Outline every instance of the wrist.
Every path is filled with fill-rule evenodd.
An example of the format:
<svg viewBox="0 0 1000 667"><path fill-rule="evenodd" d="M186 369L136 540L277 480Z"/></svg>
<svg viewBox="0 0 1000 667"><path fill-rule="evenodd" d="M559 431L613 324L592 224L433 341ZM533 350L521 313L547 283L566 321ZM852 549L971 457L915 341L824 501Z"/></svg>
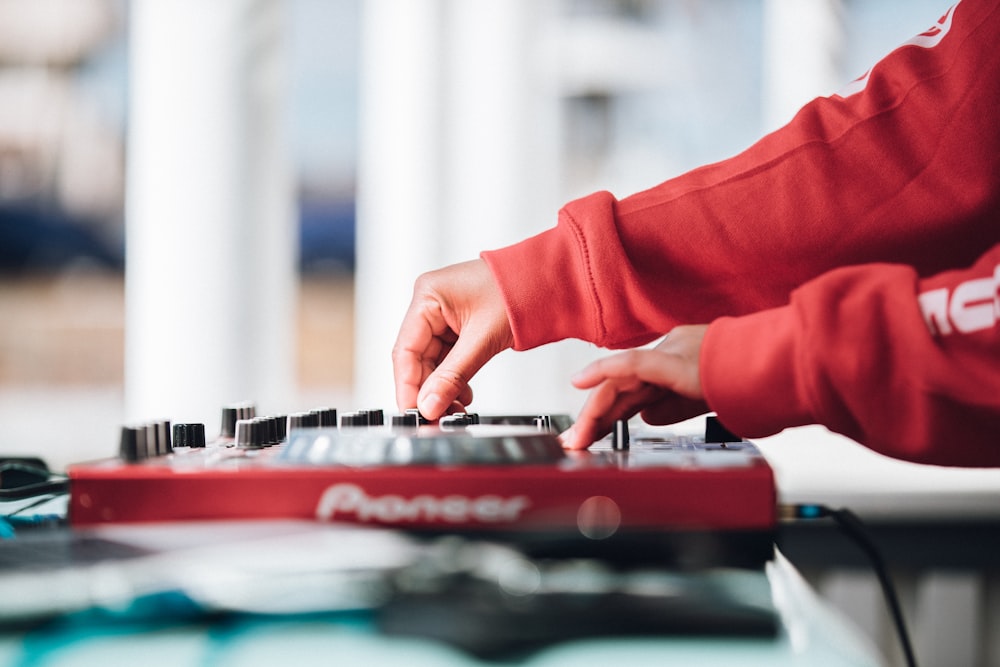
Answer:
<svg viewBox="0 0 1000 667"><path fill-rule="evenodd" d="M699 361L702 389L709 408L717 413L727 427L745 437L761 437L774 434L788 427L804 425L814 421L809 408L808 391L800 378L794 315L790 305L738 317L718 318L707 328L702 345Z"/></svg>

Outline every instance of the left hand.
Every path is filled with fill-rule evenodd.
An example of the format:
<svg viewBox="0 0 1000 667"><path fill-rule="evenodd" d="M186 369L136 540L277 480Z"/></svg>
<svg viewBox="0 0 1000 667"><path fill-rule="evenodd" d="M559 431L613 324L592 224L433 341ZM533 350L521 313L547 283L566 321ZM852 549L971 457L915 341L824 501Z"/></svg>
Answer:
<svg viewBox="0 0 1000 667"><path fill-rule="evenodd" d="M699 356L707 325L685 325L676 327L654 348L630 350L593 362L572 378L573 385L580 389L592 389L574 425L559 437L566 449L584 449L611 431L616 420L629 418L639 412L648 424L671 424L709 411L702 391L699 368Z"/></svg>

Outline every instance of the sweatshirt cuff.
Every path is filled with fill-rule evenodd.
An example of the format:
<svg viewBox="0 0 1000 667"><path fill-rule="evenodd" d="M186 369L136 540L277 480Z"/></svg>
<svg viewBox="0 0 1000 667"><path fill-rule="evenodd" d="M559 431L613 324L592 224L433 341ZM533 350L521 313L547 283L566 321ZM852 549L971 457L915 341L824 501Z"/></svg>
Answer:
<svg viewBox="0 0 1000 667"><path fill-rule="evenodd" d="M564 227L559 226L508 247L484 252L480 255L490 269L502 295L513 334L515 350L526 350L570 337L584 338L586 334L580 330L580 301L589 302L591 298L584 286L566 274L567 267L580 265L579 251L575 241Z"/></svg>
<svg viewBox="0 0 1000 667"><path fill-rule="evenodd" d="M806 389L798 379L797 366L799 340L796 335L796 322L791 305L737 317L723 317L711 323L703 340L699 362L703 392L709 408L717 413L719 420L731 431L743 437L763 437L775 434L786 428L814 423Z"/></svg>
<svg viewBox="0 0 1000 667"><path fill-rule="evenodd" d="M607 192L598 192L567 204L559 213L559 222L555 227L506 248L482 252L480 256L488 265L502 294L514 337L514 350L524 350L568 338L575 338L602 345L607 337L601 314L601 309L592 267L601 263L620 265L620 252L613 243L588 244L586 228L614 224L614 198Z"/></svg>

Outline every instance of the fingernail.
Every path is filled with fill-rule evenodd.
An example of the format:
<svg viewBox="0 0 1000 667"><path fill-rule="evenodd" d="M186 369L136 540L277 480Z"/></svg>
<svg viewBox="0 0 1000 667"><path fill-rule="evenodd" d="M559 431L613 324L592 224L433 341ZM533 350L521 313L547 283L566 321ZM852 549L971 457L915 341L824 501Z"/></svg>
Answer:
<svg viewBox="0 0 1000 667"><path fill-rule="evenodd" d="M438 393L432 393L423 398L421 402L420 412L429 419L436 419L443 415L449 404Z"/></svg>

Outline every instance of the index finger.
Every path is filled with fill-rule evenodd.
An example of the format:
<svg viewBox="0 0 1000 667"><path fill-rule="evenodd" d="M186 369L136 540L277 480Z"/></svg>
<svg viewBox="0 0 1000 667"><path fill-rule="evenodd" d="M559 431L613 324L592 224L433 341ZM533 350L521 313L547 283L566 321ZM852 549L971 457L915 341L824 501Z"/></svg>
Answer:
<svg viewBox="0 0 1000 667"><path fill-rule="evenodd" d="M611 431L615 421L629 418L654 400L663 391L656 387L642 382L635 381L622 383L607 381L596 387L587 398L573 425L559 437L566 449L584 449Z"/></svg>
<svg viewBox="0 0 1000 667"><path fill-rule="evenodd" d="M468 322L461 333L436 365L424 379L417 395L417 406L422 414L429 419L436 419L443 415L455 401L468 405L472 398L470 384L472 378L496 353L496 344L488 329L477 318Z"/></svg>
<svg viewBox="0 0 1000 667"><path fill-rule="evenodd" d="M427 302L422 300L412 302L404 316L392 352L392 358L397 406L402 410L417 407L417 396L421 386L438 362L447 352L444 341L441 337L447 328L440 316L440 310ZM435 309L438 314L436 318L432 313Z"/></svg>
<svg viewBox="0 0 1000 667"><path fill-rule="evenodd" d="M676 354L668 353L658 349L633 349L594 361L574 376L571 381L575 387L582 389L592 388L608 380L624 381L628 380L645 382L673 391L690 398L702 399L697 361L692 362Z"/></svg>

